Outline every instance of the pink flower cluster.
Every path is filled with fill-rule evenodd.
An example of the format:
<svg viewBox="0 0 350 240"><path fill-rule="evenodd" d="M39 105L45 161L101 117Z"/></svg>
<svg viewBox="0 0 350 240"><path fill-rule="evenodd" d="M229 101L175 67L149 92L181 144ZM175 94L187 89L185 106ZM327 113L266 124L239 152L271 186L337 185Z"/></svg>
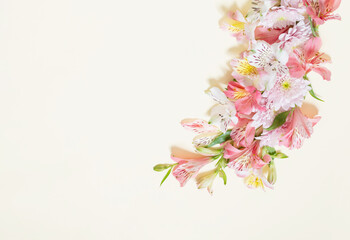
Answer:
<svg viewBox="0 0 350 240"><path fill-rule="evenodd" d="M313 90L307 75L312 71L318 74L326 81L331 80L331 73L323 64L330 62L330 56L320 51L322 43L318 33L319 26L331 19L340 19L339 15L332 13L339 7L341 0L252 0L252 8L245 16L239 11L232 13L222 27L233 35L237 40L248 43L248 49L242 52L240 56L231 61L233 81L229 82L224 91L216 87L210 89L206 92L217 103L211 110L209 121L198 119L186 119L181 122L183 127L192 131L198 135L192 140L197 153L203 156L196 159L186 159L173 156L174 164L158 164L153 169L157 171L169 170L162 182L171 174L184 186L192 178L196 179L198 188L206 188L212 193L212 185L217 176L221 177L226 185L227 178L224 168L229 167L238 177L243 178L248 188L273 188L276 181L275 159L286 158L285 154L274 148L279 147L285 147L289 149L297 149L301 147L305 139L311 137L315 124L319 121L320 117L309 118L302 113L301 108L307 93L319 100ZM210 164L214 165L213 169L199 173L201 169Z"/></svg>

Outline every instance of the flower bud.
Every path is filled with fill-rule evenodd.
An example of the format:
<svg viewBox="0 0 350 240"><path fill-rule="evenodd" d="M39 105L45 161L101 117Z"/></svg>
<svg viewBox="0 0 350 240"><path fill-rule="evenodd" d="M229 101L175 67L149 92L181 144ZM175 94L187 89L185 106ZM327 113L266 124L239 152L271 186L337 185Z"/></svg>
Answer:
<svg viewBox="0 0 350 240"><path fill-rule="evenodd" d="M270 184L275 184L277 179L277 174L275 165L273 160L269 163L269 167L267 179Z"/></svg>
<svg viewBox="0 0 350 240"><path fill-rule="evenodd" d="M172 166L174 165L172 164L157 164L159 165L155 165L153 168L154 171L156 171L160 172L165 170L171 167Z"/></svg>

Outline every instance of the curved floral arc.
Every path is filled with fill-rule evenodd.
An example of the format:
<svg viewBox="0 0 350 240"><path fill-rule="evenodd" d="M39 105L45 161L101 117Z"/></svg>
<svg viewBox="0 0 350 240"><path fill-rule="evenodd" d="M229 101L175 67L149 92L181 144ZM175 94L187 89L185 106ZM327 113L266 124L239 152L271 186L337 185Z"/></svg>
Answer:
<svg viewBox="0 0 350 240"><path fill-rule="evenodd" d="M198 189L206 188L212 195L215 178L221 177L225 185L227 181L226 172L230 172L241 178L248 188L273 189L277 179L277 170L276 165L279 160L288 158L279 148L297 149L301 148L305 140L311 137L315 126L320 120L320 116L310 117L305 116L301 110L307 94L322 101L314 92L311 81L308 77L309 72L315 72L327 81L331 81L331 73L324 65L331 62L330 56L321 51L322 42L319 36L319 26L332 19L340 20L340 16L333 12L340 6L341 0L253 0L251 10L244 16L239 10L229 14L229 20L223 24L222 28L227 31L239 41L246 42L247 49L231 61L233 80L228 83L224 91L214 86L205 92L217 103L211 110L209 121L198 119L186 119L180 122L182 126L196 134L192 142L195 150L202 157L196 158L183 158L176 156L171 157L174 163L170 164L159 164L154 167L155 171L168 170L161 183L171 174L179 181L181 188L191 179L195 179ZM211 169L203 172L202 168L216 164Z"/></svg>

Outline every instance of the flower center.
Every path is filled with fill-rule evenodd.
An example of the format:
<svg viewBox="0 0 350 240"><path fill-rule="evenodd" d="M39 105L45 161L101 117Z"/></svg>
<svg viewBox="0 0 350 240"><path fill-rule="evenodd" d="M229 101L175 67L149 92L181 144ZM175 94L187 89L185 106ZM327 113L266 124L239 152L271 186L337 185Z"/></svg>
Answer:
<svg viewBox="0 0 350 240"><path fill-rule="evenodd" d="M264 188L264 186L262 180L258 177L252 174L251 175L247 177L246 181L247 185L252 187L257 188L259 187Z"/></svg>
<svg viewBox="0 0 350 240"><path fill-rule="evenodd" d="M289 79L284 80L281 84L282 88L285 90L287 90L291 88L291 83Z"/></svg>
<svg viewBox="0 0 350 240"><path fill-rule="evenodd" d="M234 33L240 32L244 30L244 27L245 23L243 22L238 21L234 20L230 20L233 22L231 22L229 28L228 26L228 30Z"/></svg>

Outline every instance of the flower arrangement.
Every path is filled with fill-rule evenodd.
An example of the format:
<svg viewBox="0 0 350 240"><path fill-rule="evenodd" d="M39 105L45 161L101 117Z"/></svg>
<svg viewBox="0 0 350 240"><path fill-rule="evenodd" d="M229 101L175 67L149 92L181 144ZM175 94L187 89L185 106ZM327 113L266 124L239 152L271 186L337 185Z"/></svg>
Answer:
<svg viewBox="0 0 350 240"><path fill-rule="evenodd" d="M312 135L314 126L320 119L319 115L310 119L302 113L301 107L307 94L322 101L314 92L307 74L312 71L318 73L326 81L331 80L331 73L323 64L330 62L330 56L320 51L322 43L318 32L319 26L331 19L340 19L339 15L332 13L339 7L341 0L253 0L251 9L245 17L239 10L229 14L229 20L224 23L222 27L234 36L237 40L249 43L248 48L241 53L239 58L231 60L233 79L224 91L216 87L210 89L206 92L217 104L211 110L211 116L209 121L198 119L186 119L181 122L183 127L197 134L193 140L195 151L203 156L195 159L187 159L171 156L174 164L159 164L153 167L155 171L168 170L161 183L171 174L177 179L182 188L191 178L195 178L198 188L206 188L211 195L213 191L212 186L216 177L221 177L226 185L226 179L225 167L232 169L238 177L242 178L249 188L273 188L276 181L275 159L288 158L285 154L275 148L281 145L290 149L297 149L301 147L305 139ZM215 163L215 167L211 171L199 172L203 167L211 163Z"/></svg>

